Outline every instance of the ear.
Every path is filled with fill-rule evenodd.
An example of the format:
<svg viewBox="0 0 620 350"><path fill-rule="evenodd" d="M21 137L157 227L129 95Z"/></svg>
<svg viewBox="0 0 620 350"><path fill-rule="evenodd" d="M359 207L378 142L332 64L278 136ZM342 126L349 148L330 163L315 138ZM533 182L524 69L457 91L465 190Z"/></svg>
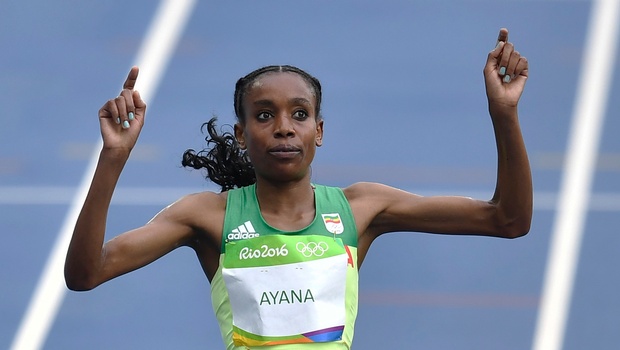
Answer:
<svg viewBox="0 0 620 350"><path fill-rule="evenodd" d="M323 126L324 124L323 119L321 119L317 121L316 130L316 134L315 143L317 147L318 147L322 146L323 134Z"/></svg>
<svg viewBox="0 0 620 350"><path fill-rule="evenodd" d="M239 146L242 150L245 150L246 148L244 132L244 128L242 124L237 122L234 126L234 130L235 136Z"/></svg>

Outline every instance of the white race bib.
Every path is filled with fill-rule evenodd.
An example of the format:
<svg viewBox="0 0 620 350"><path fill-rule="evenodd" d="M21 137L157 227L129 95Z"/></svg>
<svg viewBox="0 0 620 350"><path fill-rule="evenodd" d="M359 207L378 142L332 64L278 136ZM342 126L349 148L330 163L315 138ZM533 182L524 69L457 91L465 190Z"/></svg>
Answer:
<svg viewBox="0 0 620 350"><path fill-rule="evenodd" d="M236 346L242 345L251 346L335 341L341 339L345 322L345 301L346 273L348 257L341 239L318 235L293 236L279 235L268 235L251 239L227 243L222 274L227 288L233 315L233 340Z"/></svg>

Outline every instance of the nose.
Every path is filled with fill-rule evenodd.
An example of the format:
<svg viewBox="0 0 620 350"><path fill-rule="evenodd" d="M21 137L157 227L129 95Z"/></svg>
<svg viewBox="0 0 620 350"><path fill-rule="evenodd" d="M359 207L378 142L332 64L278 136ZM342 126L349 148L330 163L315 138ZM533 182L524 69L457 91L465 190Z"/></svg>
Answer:
<svg viewBox="0 0 620 350"><path fill-rule="evenodd" d="M295 136L295 130L291 118L287 116L279 116L275 118L274 133L274 137L279 138L290 138Z"/></svg>

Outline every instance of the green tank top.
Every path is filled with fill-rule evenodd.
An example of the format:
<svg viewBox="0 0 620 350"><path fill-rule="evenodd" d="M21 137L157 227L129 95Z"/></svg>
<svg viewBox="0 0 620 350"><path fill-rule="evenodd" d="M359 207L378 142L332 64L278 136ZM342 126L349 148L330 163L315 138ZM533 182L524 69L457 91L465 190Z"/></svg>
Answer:
<svg viewBox="0 0 620 350"><path fill-rule="evenodd" d="M289 350L323 350L350 349L352 341L358 306L357 231L350 206L341 188L314 185L316 214L312 223L299 231L285 232L270 226L262 217L256 195L255 185L229 191L228 195L219 266L211 282L212 303L227 350L252 349Z"/></svg>

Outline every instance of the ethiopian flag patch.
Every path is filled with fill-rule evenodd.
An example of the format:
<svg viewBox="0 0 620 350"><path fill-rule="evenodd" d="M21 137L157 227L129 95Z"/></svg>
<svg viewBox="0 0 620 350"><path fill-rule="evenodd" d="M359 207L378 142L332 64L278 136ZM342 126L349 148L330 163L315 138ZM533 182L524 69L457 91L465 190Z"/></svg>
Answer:
<svg viewBox="0 0 620 350"><path fill-rule="evenodd" d="M327 230L331 233L334 234L340 234L344 231L344 227L341 219L339 213L332 213L330 214L322 214L323 221Z"/></svg>

